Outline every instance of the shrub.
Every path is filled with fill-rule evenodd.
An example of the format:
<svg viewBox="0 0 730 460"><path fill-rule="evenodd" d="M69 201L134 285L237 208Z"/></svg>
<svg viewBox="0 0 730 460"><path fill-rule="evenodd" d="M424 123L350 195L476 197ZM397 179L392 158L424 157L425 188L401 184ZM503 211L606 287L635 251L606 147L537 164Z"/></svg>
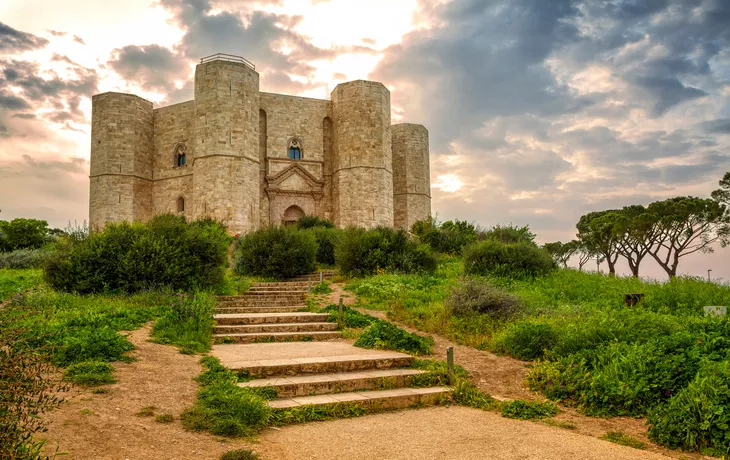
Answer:
<svg viewBox="0 0 730 460"><path fill-rule="evenodd" d="M64 370L64 379L72 382L78 385L87 386L95 386L115 383L116 381L113 375L114 368L108 362L92 361L81 362L70 366Z"/></svg>
<svg viewBox="0 0 730 460"><path fill-rule="evenodd" d="M318 248L316 254L316 263L329 266L335 266L335 248L339 240L341 234L341 230L333 228L319 226L315 226L310 230L313 234L318 245Z"/></svg>
<svg viewBox="0 0 730 460"><path fill-rule="evenodd" d="M252 451L247 449L237 449L224 453L220 458L220 460L259 460L260 457Z"/></svg>
<svg viewBox="0 0 730 460"><path fill-rule="evenodd" d="M556 415L559 411L558 407L554 404L548 401L544 402L537 402L518 400L502 403L501 415L504 417L525 420L532 420L552 417Z"/></svg>
<svg viewBox="0 0 730 460"><path fill-rule="evenodd" d="M654 441L671 448L680 448L692 451L701 451L704 455L725 456L730 455L730 411L730 360L717 363L707 363L690 383L666 403L651 412L648 419L650 425L649 436Z"/></svg>
<svg viewBox="0 0 730 460"><path fill-rule="evenodd" d="M508 327L495 341L495 348L499 351L506 352L515 357L524 360L532 360L544 356L546 350L552 348L558 341L559 337L558 333L550 324L533 320L526 320L514 324Z"/></svg>
<svg viewBox="0 0 730 460"><path fill-rule="evenodd" d="M372 230L356 229L348 229L344 231L335 249L335 261L342 274L359 276L372 274L380 270L408 273L421 272L433 273L437 267L438 262L428 248L409 240L405 231L384 227L380 227Z"/></svg>
<svg viewBox="0 0 730 460"><path fill-rule="evenodd" d="M47 260L51 257L52 253L48 250L42 249L19 249L17 250L4 253L0 252L0 268L17 269L42 268Z"/></svg>
<svg viewBox="0 0 730 460"><path fill-rule="evenodd" d="M48 283L58 290L87 294L108 291L121 291L131 293L167 285L176 290L188 290L209 288L222 284L224 276L230 239L221 225L209 220L197 221L187 224L182 216L162 215L154 218L147 224L122 222L109 224L104 231L90 234L86 239L75 243L67 242L61 246L60 254L49 261L45 271L45 276Z"/></svg>
<svg viewBox="0 0 730 460"><path fill-rule="evenodd" d="M447 221L443 223L439 223L433 218L429 218L415 222L411 228L412 233L418 236L419 240L429 246L435 251L448 254L457 254L466 246L476 240L477 235L477 231L474 225L464 221Z"/></svg>
<svg viewBox="0 0 730 460"><path fill-rule="evenodd" d="M333 228L335 227L333 223L326 219L324 219L314 215L305 215L300 218L296 223L296 227L300 229L309 229L317 227L328 228Z"/></svg>
<svg viewBox="0 0 730 460"><path fill-rule="evenodd" d="M34 219L21 218L17 218L10 221L4 221L0 220L0 232L3 236L0 239L0 250L14 250L31 248L38 248L47 242L49 230L47 221Z"/></svg>
<svg viewBox="0 0 730 460"><path fill-rule="evenodd" d="M532 243L522 242L504 244L494 240L488 240L467 247L464 251L464 269L467 274L478 275L489 275L502 276L514 278L535 277L546 275L556 267L550 254Z"/></svg>
<svg viewBox="0 0 730 460"><path fill-rule="evenodd" d="M386 321L380 320L376 320L372 324L359 338L355 343L355 346L366 348L385 349L395 350L401 352L426 355L431 353L434 340L429 337L425 337L410 333Z"/></svg>
<svg viewBox="0 0 730 460"><path fill-rule="evenodd" d="M236 270L238 274L278 279L284 279L314 271L316 267L316 258L318 247L315 237L312 233L286 227L271 227L250 233L240 239L237 251Z"/></svg>
<svg viewBox="0 0 730 460"><path fill-rule="evenodd" d="M465 317L477 314L485 314L493 317L500 318L510 317L519 311L519 300L515 297L486 283L478 281L472 278L461 280L457 285L452 288L451 292L445 301L445 305L454 316Z"/></svg>
<svg viewBox="0 0 730 460"><path fill-rule="evenodd" d="M506 226L498 225L479 235L479 239L497 241L504 244L529 243L535 245L535 239L536 235L529 230L529 226L516 227L511 224Z"/></svg>

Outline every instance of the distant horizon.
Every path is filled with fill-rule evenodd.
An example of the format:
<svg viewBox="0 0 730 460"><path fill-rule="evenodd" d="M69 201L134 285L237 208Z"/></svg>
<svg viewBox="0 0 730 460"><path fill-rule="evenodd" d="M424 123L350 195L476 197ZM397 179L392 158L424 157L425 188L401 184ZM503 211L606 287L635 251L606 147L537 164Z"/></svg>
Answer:
<svg viewBox="0 0 730 460"><path fill-rule="evenodd" d="M217 53L240 55L254 63L261 76L261 91L327 99L337 83L358 79L381 81L391 90L392 122L408 121L425 125L430 135L432 211L442 220L458 218L489 227L498 224L529 225L540 243L575 239L575 222L586 213L688 195L708 198L730 165L730 2L719 0L597 3L584 0L535 1L529 0L372 0L364 3L347 0L133 0L113 4L91 1L5 0L0 11L0 220L22 217L40 218L59 228L88 218L91 95L108 91L134 93L162 106L193 99L193 71L200 58ZM693 254L680 263L680 273L704 278L710 268L714 279L730 280L730 249L717 247L714 254ZM667 276L652 259L644 260L642 274L662 281ZM629 272L622 261L618 271Z"/></svg>

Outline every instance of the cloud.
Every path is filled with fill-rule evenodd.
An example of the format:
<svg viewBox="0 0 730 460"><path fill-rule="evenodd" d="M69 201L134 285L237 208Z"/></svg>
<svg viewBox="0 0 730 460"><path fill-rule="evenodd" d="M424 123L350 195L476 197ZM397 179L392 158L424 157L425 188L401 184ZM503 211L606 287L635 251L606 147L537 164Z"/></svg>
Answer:
<svg viewBox="0 0 730 460"><path fill-rule="evenodd" d="M78 35L74 35L73 37L73 41L82 45L86 45L85 41L80 37Z"/></svg>
<svg viewBox="0 0 730 460"><path fill-rule="evenodd" d="M126 80L134 83L147 90L153 90L163 92L170 88L172 81L182 78L189 78L190 69L186 58L165 47L154 45L144 46L130 45L113 50L111 59L107 62L108 66Z"/></svg>
<svg viewBox="0 0 730 460"><path fill-rule="evenodd" d="M714 134L730 134L730 118L724 118L705 122L702 123L701 126L706 132Z"/></svg>
<svg viewBox="0 0 730 460"><path fill-rule="evenodd" d="M7 54L16 53L43 48L49 43L46 39L36 36L30 33L23 32L15 29L1 22L0 23L0 53Z"/></svg>
<svg viewBox="0 0 730 460"><path fill-rule="evenodd" d="M637 77L636 84L643 88L657 100L652 110L653 116L660 116L666 113L672 107L684 101L700 98L708 95L706 92L695 88L685 86L678 80L673 78L651 77Z"/></svg>

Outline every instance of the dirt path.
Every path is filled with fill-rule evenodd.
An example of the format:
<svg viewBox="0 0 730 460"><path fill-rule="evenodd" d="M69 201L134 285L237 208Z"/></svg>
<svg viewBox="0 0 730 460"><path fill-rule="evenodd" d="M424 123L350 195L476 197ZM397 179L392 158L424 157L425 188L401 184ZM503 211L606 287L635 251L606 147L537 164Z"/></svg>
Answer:
<svg viewBox="0 0 730 460"><path fill-rule="evenodd" d="M144 460L197 459L218 459L223 452L237 448L250 447L250 443L237 440L224 440L207 434L185 431L179 420L179 414L195 402L197 384L193 379L200 374L199 356L181 355L175 347L148 343L150 325L130 333L129 339L138 348L131 353L138 361L130 363L115 363L117 383L107 387L110 391L105 394L94 394L89 390L76 389L70 396L70 402L48 415L49 431L41 435L48 440L47 447L49 455L58 446L59 452L70 452L64 458L77 459ZM142 417L134 415L146 406L157 406L156 414L170 413L176 418L174 422L166 424L156 422L154 417Z"/></svg>

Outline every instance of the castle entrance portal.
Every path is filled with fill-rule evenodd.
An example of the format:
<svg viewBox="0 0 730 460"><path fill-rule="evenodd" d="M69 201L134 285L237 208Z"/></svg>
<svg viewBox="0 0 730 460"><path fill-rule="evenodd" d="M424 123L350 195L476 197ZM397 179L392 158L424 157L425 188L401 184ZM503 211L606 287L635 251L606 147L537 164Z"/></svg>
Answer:
<svg viewBox="0 0 730 460"><path fill-rule="evenodd" d="M305 215L304 211L300 207L293 205L286 209L283 216L282 223L284 225L292 225L296 223L299 219Z"/></svg>

